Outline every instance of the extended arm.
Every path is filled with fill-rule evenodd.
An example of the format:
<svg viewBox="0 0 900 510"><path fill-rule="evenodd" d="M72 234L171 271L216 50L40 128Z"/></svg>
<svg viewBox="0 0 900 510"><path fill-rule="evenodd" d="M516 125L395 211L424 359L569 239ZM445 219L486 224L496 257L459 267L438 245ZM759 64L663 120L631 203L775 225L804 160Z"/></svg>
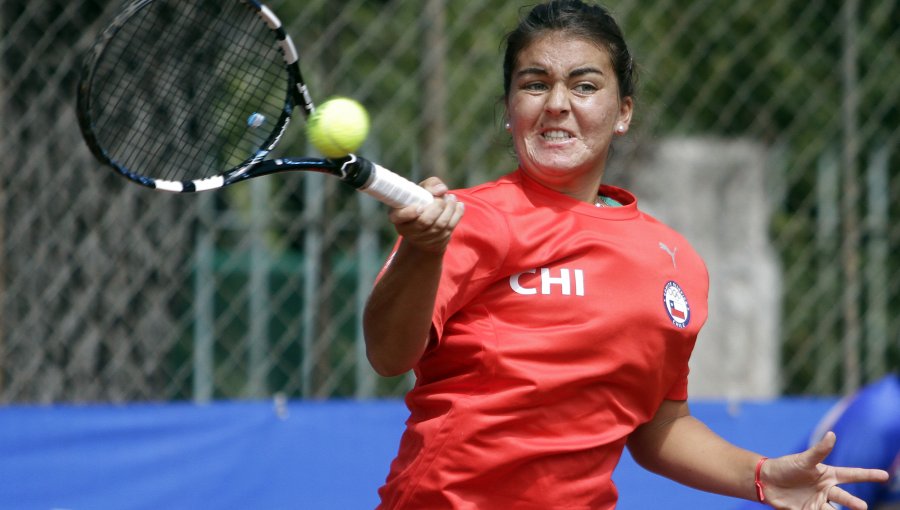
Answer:
<svg viewBox="0 0 900 510"><path fill-rule="evenodd" d="M395 254L373 289L364 311L363 324L368 358L375 371L384 376L399 375L411 369L426 350L430 329L432 313L442 268L442 259L453 230L461 218L465 207L451 195L447 195L447 187L435 177L423 182L423 186L434 194L437 200L425 207L414 206L392 210L389 217L402 240Z"/></svg>
<svg viewBox="0 0 900 510"><path fill-rule="evenodd" d="M628 447L636 462L646 469L688 486L705 491L746 499L756 499L754 480L755 466L761 456L749 451L736 447L723 439L690 414L687 402L665 400L653 419L633 432L628 441Z"/></svg>
<svg viewBox="0 0 900 510"><path fill-rule="evenodd" d="M761 456L727 442L690 414L687 403L680 401L664 401L653 420L638 428L629 439L628 447L636 461L647 469L681 483L701 490L756 501L755 470ZM868 482L884 482L889 475L883 470L836 467L821 464L835 444L834 433L828 433L820 442L804 452L771 459L762 464L761 478L766 503L776 508L798 510L831 510L830 502L834 502L855 510L865 510L867 504L837 486L843 483Z"/></svg>

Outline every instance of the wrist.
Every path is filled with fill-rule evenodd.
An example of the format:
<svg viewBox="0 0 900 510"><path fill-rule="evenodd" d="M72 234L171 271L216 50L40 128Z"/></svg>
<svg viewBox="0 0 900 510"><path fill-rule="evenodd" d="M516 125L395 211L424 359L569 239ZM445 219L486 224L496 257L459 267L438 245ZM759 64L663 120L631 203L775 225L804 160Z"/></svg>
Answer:
<svg viewBox="0 0 900 510"><path fill-rule="evenodd" d="M767 457L761 457L757 463L755 469L754 479L756 495L758 501L762 503L766 501L764 490L765 486L762 481L762 470L763 466L768 459Z"/></svg>
<svg viewBox="0 0 900 510"><path fill-rule="evenodd" d="M435 263L440 264L449 244L450 238L448 235L445 239L432 239L428 240L418 239L413 236L403 236L401 233L401 240L397 252L397 256L401 257L405 260L414 260L418 263L433 264Z"/></svg>

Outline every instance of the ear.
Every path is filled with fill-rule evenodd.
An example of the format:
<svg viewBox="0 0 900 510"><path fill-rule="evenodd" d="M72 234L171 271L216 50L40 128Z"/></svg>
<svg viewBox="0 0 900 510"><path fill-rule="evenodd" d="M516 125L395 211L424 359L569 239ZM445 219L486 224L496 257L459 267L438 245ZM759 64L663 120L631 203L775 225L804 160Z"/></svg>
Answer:
<svg viewBox="0 0 900 510"><path fill-rule="evenodd" d="M620 107L618 116L616 122L617 130L621 135L628 131L632 117L633 109L633 100L631 96L627 96L620 101ZM623 129L619 129L620 125Z"/></svg>
<svg viewBox="0 0 900 510"><path fill-rule="evenodd" d="M501 110L502 120L501 124L507 132L511 132L510 111L509 102L508 98L504 98L504 99L501 105Z"/></svg>

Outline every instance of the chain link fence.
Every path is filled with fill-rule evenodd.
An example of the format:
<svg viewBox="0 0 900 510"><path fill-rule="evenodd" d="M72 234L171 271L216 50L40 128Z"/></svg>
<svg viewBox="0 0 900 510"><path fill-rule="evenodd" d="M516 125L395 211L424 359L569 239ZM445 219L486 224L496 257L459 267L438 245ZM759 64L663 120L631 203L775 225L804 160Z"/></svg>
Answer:
<svg viewBox="0 0 900 510"><path fill-rule="evenodd" d="M0 15L0 147L5 156L0 181L0 402L71 402L285 397L306 398L396 396L409 387L410 377L377 378L365 362L359 318L368 290L394 238L382 206L319 175L288 174L250 181L222 191L181 196L142 190L96 164L81 141L74 113L74 93L83 54L121 2L96 0L1 0ZM900 6L896 0L652 0L608 1L622 24L641 68L636 119L623 162L610 172L609 182L627 186L629 154L672 135L747 138L766 145L776 155L769 173L772 242L779 253L783 283L780 392L829 394L850 390L900 366L900 254L900 174ZM304 73L318 102L331 95L349 95L364 103L372 115L372 135L360 152L414 179L437 174L456 187L478 183L511 170L515 164L501 122L501 39L522 13L519 1L475 0L270 1L299 45ZM309 154L302 131L296 125L278 151L286 155Z"/></svg>

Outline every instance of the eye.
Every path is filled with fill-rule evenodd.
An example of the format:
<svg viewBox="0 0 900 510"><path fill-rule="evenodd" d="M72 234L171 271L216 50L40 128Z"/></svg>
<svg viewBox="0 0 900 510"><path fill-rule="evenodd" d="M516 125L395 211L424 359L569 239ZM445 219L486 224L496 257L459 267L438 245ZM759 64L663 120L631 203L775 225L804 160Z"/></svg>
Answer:
<svg viewBox="0 0 900 510"><path fill-rule="evenodd" d="M549 88L545 83L537 81L533 82L528 82L522 85L522 90L538 92L548 90Z"/></svg>
<svg viewBox="0 0 900 510"><path fill-rule="evenodd" d="M600 89L592 83L584 82L576 84L573 88L574 92L581 95L588 95L592 94Z"/></svg>

